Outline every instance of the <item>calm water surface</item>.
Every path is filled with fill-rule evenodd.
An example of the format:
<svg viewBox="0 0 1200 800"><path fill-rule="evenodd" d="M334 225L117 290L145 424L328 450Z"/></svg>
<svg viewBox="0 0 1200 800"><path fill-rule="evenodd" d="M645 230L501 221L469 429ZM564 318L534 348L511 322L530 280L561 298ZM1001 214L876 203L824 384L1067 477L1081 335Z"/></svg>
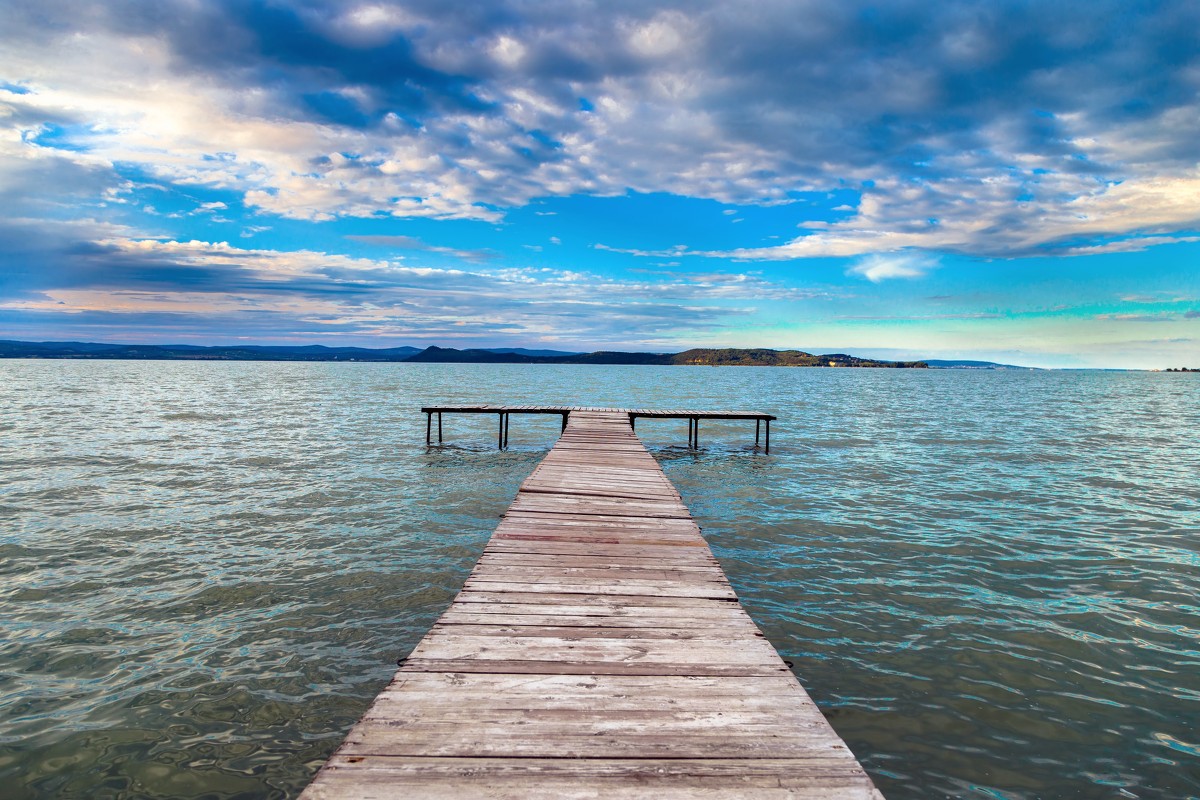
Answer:
<svg viewBox="0 0 1200 800"><path fill-rule="evenodd" d="M642 421L637 428L683 494L748 609L891 800L906 798L1197 798L1200 788L1200 375L1178 374L459 365L6 361L0 363L0 782L5 797L283 798L298 793L457 590L519 484L555 440L557 420L513 416L509 452L495 452L494 419L447 418L447 447L425 450L421 403L467 401L760 409L778 414L769 458L754 452L748 426L703 424L699 454L685 452L686 422Z"/></svg>

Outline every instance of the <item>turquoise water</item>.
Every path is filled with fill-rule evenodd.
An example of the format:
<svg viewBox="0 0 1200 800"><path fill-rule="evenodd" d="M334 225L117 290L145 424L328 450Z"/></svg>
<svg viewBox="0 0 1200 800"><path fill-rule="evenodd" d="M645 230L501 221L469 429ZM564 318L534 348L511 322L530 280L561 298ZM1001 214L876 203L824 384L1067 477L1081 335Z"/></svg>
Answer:
<svg viewBox="0 0 1200 800"><path fill-rule="evenodd" d="M700 453L688 453L683 421L639 421L638 430L680 489L748 609L891 800L902 798L1200 798L1200 378L1191 374L570 366L4 361L0 365L0 779L6 797L287 797L296 795L458 588L519 484L554 441L557 418L512 417L510 451L495 451L495 419L446 417L447 447L425 450L422 403L475 401L753 409L777 413L770 458L752 451L753 425L703 423Z"/></svg>

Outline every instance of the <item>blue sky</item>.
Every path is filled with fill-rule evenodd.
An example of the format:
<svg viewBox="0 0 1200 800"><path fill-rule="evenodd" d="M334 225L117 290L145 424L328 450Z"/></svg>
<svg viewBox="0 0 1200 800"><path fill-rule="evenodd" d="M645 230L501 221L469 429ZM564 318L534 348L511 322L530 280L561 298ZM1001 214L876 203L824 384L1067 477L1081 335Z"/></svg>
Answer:
<svg viewBox="0 0 1200 800"><path fill-rule="evenodd" d="M980 358L1040 366L1200 367L1200 6L1192 2L680 2L184 2L51 2L5 2L0 66L0 338L181 343L496 346L674 351L696 346L764 346L904 358Z"/></svg>

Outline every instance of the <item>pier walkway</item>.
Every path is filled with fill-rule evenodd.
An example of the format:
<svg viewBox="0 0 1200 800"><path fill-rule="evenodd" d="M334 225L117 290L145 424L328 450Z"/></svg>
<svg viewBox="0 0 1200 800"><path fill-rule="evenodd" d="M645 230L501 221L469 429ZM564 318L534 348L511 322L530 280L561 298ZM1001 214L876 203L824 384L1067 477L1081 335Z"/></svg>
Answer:
<svg viewBox="0 0 1200 800"><path fill-rule="evenodd" d="M812 800L882 800L859 764L743 609L674 487L635 435L624 412L572 410L560 440L523 484L463 588L301 796L306 800L357 798L655 798L806 798Z"/></svg>

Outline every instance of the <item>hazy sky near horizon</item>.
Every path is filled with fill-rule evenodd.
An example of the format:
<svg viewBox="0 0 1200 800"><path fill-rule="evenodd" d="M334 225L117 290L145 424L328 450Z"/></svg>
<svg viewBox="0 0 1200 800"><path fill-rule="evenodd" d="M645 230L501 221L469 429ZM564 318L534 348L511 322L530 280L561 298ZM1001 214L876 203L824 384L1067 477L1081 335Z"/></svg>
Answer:
<svg viewBox="0 0 1200 800"><path fill-rule="evenodd" d="M0 0L0 338L187 343L293 343L675 350L693 346L768 346L898 357L984 358L1039 366L1200 367L1200 4L1193 2L780 2L501 0L494 2L269 2Z"/></svg>

